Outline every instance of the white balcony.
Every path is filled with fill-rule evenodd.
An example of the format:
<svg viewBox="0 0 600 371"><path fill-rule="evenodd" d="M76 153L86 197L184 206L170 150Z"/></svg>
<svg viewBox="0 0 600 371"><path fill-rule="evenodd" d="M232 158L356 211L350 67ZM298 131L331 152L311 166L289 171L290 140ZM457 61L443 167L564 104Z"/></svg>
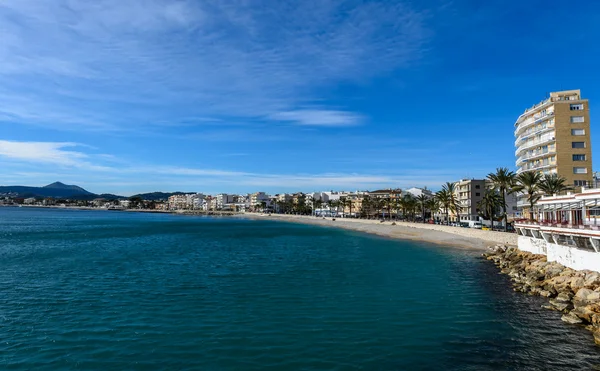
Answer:
<svg viewBox="0 0 600 371"><path fill-rule="evenodd" d="M547 126L547 127L533 131L525 135L519 136L515 141L515 146L519 146L520 142L524 141L534 136L543 134L554 130L555 128L554 124L550 125Z"/></svg>
<svg viewBox="0 0 600 371"><path fill-rule="evenodd" d="M548 151L539 151L529 155L524 155L518 158L517 160L517 164L521 163L522 162L544 157L550 155L556 155L556 151L552 151L546 150Z"/></svg>
<svg viewBox="0 0 600 371"><path fill-rule="evenodd" d="M517 135L524 129L530 126L551 118L552 117L554 116L554 112L550 112L543 115L538 116L540 117L535 117L535 116L524 121L518 125L514 132L515 136L519 136Z"/></svg>
<svg viewBox="0 0 600 371"><path fill-rule="evenodd" d="M550 143L555 142L556 139L554 135L554 132L552 132L551 135L547 135L547 136L538 140L530 141L522 144L516 149L515 154L517 156L522 152L527 149L537 146L541 146L541 145Z"/></svg>
<svg viewBox="0 0 600 371"><path fill-rule="evenodd" d="M531 171L541 171L545 169L556 167L556 162L552 162L554 163L542 164L537 166L531 167L521 167L517 170L517 174L524 172Z"/></svg>

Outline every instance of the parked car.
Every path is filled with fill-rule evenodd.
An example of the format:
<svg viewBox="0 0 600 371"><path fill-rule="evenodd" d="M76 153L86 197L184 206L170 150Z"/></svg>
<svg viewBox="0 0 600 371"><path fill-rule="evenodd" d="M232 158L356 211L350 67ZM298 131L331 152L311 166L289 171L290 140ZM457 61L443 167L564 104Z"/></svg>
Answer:
<svg viewBox="0 0 600 371"><path fill-rule="evenodd" d="M471 228L478 229L482 229L482 223L479 221L470 221L469 220L468 225Z"/></svg>

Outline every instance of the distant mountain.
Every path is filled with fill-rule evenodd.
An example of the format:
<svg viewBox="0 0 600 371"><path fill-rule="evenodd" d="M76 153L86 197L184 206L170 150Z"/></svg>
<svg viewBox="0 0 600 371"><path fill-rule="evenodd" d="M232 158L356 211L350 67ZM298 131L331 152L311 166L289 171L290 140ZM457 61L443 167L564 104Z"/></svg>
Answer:
<svg viewBox="0 0 600 371"><path fill-rule="evenodd" d="M123 198L121 196L111 195L105 195L111 197L104 197L90 192L76 185L67 185L60 182L56 182L43 187L15 186L0 186L0 194L10 194L25 198L30 197L41 197L66 198L80 200L90 200L101 197L109 199Z"/></svg>
<svg viewBox="0 0 600 371"><path fill-rule="evenodd" d="M61 182L54 182L54 183L47 185L41 188L52 189L56 189L67 190L71 191L75 194L92 194L92 193L78 186L74 185L67 185Z"/></svg>
<svg viewBox="0 0 600 371"><path fill-rule="evenodd" d="M46 197L61 198L75 200L91 201L97 198L102 198L108 200L120 200L129 198L123 196L111 194L95 194L88 191L81 187L74 185L68 185L61 182L54 182L54 183L41 187L17 186L0 186L0 196L10 194L10 195L24 198L35 197L48 198ZM133 197L140 197L144 200L157 201L164 200L173 195L186 194L183 192L153 192L134 195Z"/></svg>
<svg viewBox="0 0 600 371"><path fill-rule="evenodd" d="M162 192L153 192L151 193L146 193L133 195L132 197L139 197L143 199L143 200L156 201L167 200L170 196L174 195L178 195L185 194L184 192L174 192L170 193Z"/></svg>

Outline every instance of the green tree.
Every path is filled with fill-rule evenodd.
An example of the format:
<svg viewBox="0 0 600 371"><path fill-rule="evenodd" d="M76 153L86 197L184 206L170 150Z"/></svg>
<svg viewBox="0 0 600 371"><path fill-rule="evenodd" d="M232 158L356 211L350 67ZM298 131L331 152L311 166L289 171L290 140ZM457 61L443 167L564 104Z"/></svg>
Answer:
<svg viewBox="0 0 600 371"><path fill-rule="evenodd" d="M352 201L350 198L350 197L345 196L340 198L340 204L343 208L344 215L345 213L346 207L349 207L349 213L351 217L352 211Z"/></svg>
<svg viewBox="0 0 600 371"><path fill-rule="evenodd" d="M427 208L430 212L430 216L431 220L434 220L434 217L435 213L439 211L441 207L439 199L436 197L431 197L427 202Z"/></svg>
<svg viewBox="0 0 600 371"><path fill-rule="evenodd" d="M538 187L545 195L550 196L572 190L572 187L568 186L566 178L562 177L555 173L551 174L545 174L541 180Z"/></svg>
<svg viewBox="0 0 600 371"><path fill-rule="evenodd" d="M487 178L495 188L499 191L501 199L502 214L502 218L504 221L504 230L506 231L508 226L507 217L507 212L506 195L514 192L516 179L516 175L511 171L507 168L503 167L501 168L497 168L495 173L491 173L487 175Z"/></svg>
<svg viewBox="0 0 600 371"><path fill-rule="evenodd" d="M441 189L443 190L438 191L435 196L438 201L440 205L444 210L446 222L447 224L449 221L449 211L451 208L452 200L449 191L445 189Z"/></svg>
<svg viewBox="0 0 600 371"><path fill-rule="evenodd" d="M134 196L129 198L130 203L129 204L129 208L134 209L139 207L139 206L143 201L141 197L139 196Z"/></svg>
<svg viewBox="0 0 600 371"><path fill-rule="evenodd" d="M420 194L420 195L416 197L416 198L421 210L421 215L423 223L425 220L425 211L427 207L427 201L430 199L424 194Z"/></svg>
<svg viewBox="0 0 600 371"><path fill-rule="evenodd" d="M514 188L515 191L522 192L526 195L529 204L529 208L530 220L533 221L534 220L533 215L534 217L533 210L536 203L541 197L539 187L542 179L542 175L538 172L532 171L526 171L528 172L523 172L517 175L516 180L516 184Z"/></svg>
<svg viewBox="0 0 600 371"><path fill-rule="evenodd" d="M365 195L362 200L361 207L361 214L366 217L369 218L370 213L371 209L373 206L373 200L369 195Z"/></svg>
<svg viewBox="0 0 600 371"><path fill-rule="evenodd" d="M498 209L502 207L502 198L500 194L494 189L486 190L484 195L477 205L485 219L489 219L491 222L491 227L493 230L494 222L494 218Z"/></svg>
<svg viewBox="0 0 600 371"><path fill-rule="evenodd" d="M456 186L455 183L447 182L442 186L442 190L437 193L436 196L445 210L446 217L446 221L449 225L449 213L450 211L454 212L459 219L460 209L460 204L456 190Z"/></svg>

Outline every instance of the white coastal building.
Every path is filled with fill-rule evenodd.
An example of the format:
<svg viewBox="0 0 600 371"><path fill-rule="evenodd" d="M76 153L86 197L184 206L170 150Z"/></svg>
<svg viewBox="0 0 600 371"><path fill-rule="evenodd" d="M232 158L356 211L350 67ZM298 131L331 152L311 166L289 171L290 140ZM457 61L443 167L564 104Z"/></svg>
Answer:
<svg viewBox="0 0 600 371"><path fill-rule="evenodd" d="M515 222L515 227L518 234L518 246L520 250L546 255L548 261L555 261L568 267L578 270L586 269L600 272L600 189L584 189L579 193L548 197L543 197L539 200L534 208L534 220L526 220L522 219Z"/></svg>
<svg viewBox="0 0 600 371"><path fill-rule="evenodd" d="M423 188L413 187L404 190L405 193L409 193L415 197L420 197L418 196L424 195L429 198L433 198L433 192L427 188Z"/></svg>

